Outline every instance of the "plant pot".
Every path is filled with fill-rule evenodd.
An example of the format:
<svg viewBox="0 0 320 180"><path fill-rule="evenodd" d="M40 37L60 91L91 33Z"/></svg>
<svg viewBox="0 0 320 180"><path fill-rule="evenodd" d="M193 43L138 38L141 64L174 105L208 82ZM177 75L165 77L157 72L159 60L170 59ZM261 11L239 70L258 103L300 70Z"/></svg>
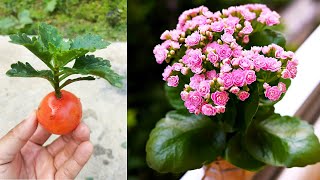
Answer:
<svg viewBox="0 0 320 180"><path fill-rule="evenodd" d="M205 166L204 169L205 172L203 177L202 180L251 180L254 174L254 172L251 172L237 167L231 164L227 161L222 159L218 160L217 160Z"/></svg>

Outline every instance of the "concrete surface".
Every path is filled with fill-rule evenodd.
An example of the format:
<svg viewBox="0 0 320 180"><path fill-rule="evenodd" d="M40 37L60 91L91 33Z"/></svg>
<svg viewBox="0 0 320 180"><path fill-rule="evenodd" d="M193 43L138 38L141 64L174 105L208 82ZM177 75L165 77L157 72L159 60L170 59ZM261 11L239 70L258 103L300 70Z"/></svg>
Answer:
<svg viewBox="0 0 320 180"><path fill-rule="evenodd" d="M112 43L108 48L93 53L98 57L102 57L111 61L113 69L120 74L125 76L124 86L121 90L108 84L106 80L100 79L93 81L83 81L69 85L65 89L72 92L80 98L83 106L83 120L89 127L91 131L91 140L94 145L94 153L90 160L78 176L77 179L109 179L122 180L127 179L127 128L126 124L127 110L127 84L126 80L127 66L126 62L127 58L127 43ZM24 118L33 110L37 108L38 105L44 96L54 90L46 80L38 78L9 78L4 73L9 69L11 64L18 61L28 62L37 69L42 69L45 67L39 59L22 46L9 43L9 38L5 36L0 36L0 132L1 137ZM49 140L50 143L57 136L53 136Z"/></svg>

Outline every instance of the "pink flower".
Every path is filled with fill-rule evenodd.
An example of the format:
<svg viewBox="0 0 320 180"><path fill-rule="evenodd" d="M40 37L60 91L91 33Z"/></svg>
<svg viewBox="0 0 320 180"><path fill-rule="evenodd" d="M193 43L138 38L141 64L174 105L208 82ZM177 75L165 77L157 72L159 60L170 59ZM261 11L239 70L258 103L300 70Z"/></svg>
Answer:
<svg viewBox="0 0 320 180"><path fill-rule="evenodd" d="M250 95L247 91L240 91L238 95L238 97L241 101L245 101Z"/></svg>
<svg viewBox="0 0 320 180"><path fill-rule="evenodd" d="M246 34L250 34L253 30L253 29L250 22L246 21L244 22L245 26L240 32L241 33Z"/></svg>
<svg viewBox="0 0 320 180"><path fill-rule="evenodd" d="M233 57L240 57L242 53L242 51L241 46L236 47L238 48L233 49L232 54Z"/></svg>
<svg viewBox="0 0 320 180"><path fill-rule="evenodd" d="M213 64L217 63L219 59L218 55L214 52L212 51L210 51L207 56L209 61Z"/></svg>
<svg viewBox="0 0 320 180"><path fill-rule="evenodd" d="M245 70L245 80L246 84L250 84L256 81L256 78L255 71L251 70L247 70L246 72Z"/></svg>
<svg viewBox="0 0 320 180"><path fill-rule="evenodd" d="M235 41L234 37L230 34L229 33L225 33L221 36L221 40L225 42L226 43L230 43Z"/></svg>
<svg viewBox="0 0 320 180"><path fill-rule="evenodd" d="M225 106L216 106L216 113L224 113L225 111Z"/></svg>
<svg viewBox="0 0 320 180"><path fill-rule="evenodd" d="M282 93L278 87L277 86L273 86L271 87L267 87L265 93L265 97L266 97L272 101L277 101L280 97Z"/></svg>
<svg viewBox="0 0 320 180"><path fill-rule="evenodd" d="M212 116L216 115L216 108L215 108L210 104L206 104L202 106L201 110L203 114L208 116Z"/></svg>
<svg viewBox="0 0 320 180"><path fill-rule="evenodd" d="M154 55L155 55L156 61L158 64L162 64L162 63L167 57L167 55L169 51L160 45L159 45L155 46L155 47L153 51Z"/></svg>
<svg viewBox="0 0 320 180"><path fill-rule="evenodd" d="M226 91L221 91L223 92L217 91L216 92L211 94L211 98L214 102L216 105L221 106L225 106L227 103L229 99L228 94Z"/></svg>
<svg viewBox="0 0 320 180"><path fill-rule="evenodd" d="M184 104L185 104L186 108L190 111L189 112L193 113L194 112L198 109L199 109L199 106L202 105L203 101L203 99L200 94L199 92L195 91L190 91L187 99Z"/></svg>
<svg viewBox="0 0 320 180"><path fill-rule="evenodd" d="M291 76L290 72L286 69L285 68L282 72L282 77L281 75L282 78L287 79L291 78Z"/></svg>
<svg viewBox="0 0 320 180"><path fill-rule="evenodd" d="M167 79L168 85L169 86L173 87L177 87L179 83L179 78L176 74L176 76L171 76Z"/></svg>
<svg viewBox="0 0 320 180"><path fill-rule="evenodd" d="M245 20L249 21L253 20L256 16L256 14L255 13L248 11L250 10L245 9L241 9L240 12L242 16L243 16Z"/></svg>
<svg viewBox="0 0 320 180"><path fill-rule="evenodd" d="M239 87L235 86L232 87L232 89L231 87L229 91L234 94L236 94L240 91Z"/></svg>
<svg viewBox="0 0 320 180"><path fill-rule="evenodd" d="M277 49L275 52L275 57L278 58L282 58L283 56L284 50L282 49Z"/></svg>
<svg viewBox="0 0 320 180"><path fill-rule="evenodd" d="M224 27L224 23L221 21L216 21L212 23L211 26L213 27L211 27L214 32L219 32L223 31Z"/></svg>
<svg viewBox="0 0 320 180"><path fill-rule="evenodd" d="M232 51L228 45L227 44L223 44L223 45L218 46L217 51L216 49L218 56L219 56L221 60L227 58L231 57L232 53Z"/></svg>
<svg viewBox="0 0 320 180"><path fill-rule="evenodd" d="M189 71L189 68L187 67L182 67L181 72L183 75L187 75Z"/></svg>
<svg viewBox="0 0 320 180"><path fill-rule="evenodd" d="M240 58L239 62L239 66L243 69L246 70L253 69L253 65L254 66L252 61L245 57L241 58Z"/></svg>
<svg viewBox="0 0 320 180"><path fill-rule="evenodd" d="M188 36L185 40L186 45L189 46L193 46L198 45L201 39L201 36L197 30L196 32L195 32Z"/></svg>
<svg viewBox="0 0 320 180"><path fill-rule="evenodd" d="M253 60L255 68L257 69L261 69L261 68L266 66L266 64L265 57L262 55L257 56L254 60Z"/></svg>
<svg viewBox="0 0 320 180"><path fill-rule="evenodd" d="M247 44L249 41L249 36L247 35L246 34L243 38L242 42L245 44Z"/></svg>
<svg viewBox="0 0 320 180"><path fill-rule="evenodd" d="M174 41L178 41L180 37L180 34L183 32L180 30L173 30L169 31L167 30L161 35L160 39L163 40L168 40L170 39Z"/></svg>
<svg viewBox="0 0 320 180"><path fill-rule="evenodd" d="M231 36L234 32L234 28L227 27L229 28L225 28L224 31L225 34L230 34Z"/></svg>
<svg viewBox="0 0 320 180"><path fill-rule="evenodd" d="M279 82L278 85L279 90L283 93L287 92L286 91L286 84L282 83L284 82Z"/></svg>
<svg viewBox="0 0 320 180"><path fill-rule="evenodd" d="M173 69L169 64L164 70L163 74L162 72L163 80L165 80L166 82L167 79L171 74L173 70Z"/></svg>
<svg viewBox="0 0 320 180"><path fill-rule="evenodd" d="M212 71L207 71L206 74L207 79L211 80L217 77L217 74L215 70L210 70Z"/></svg>
<svg viewBox="0 0 320 180"><path fill-rule="evenodd" d="M231 73L224 73L221 78L223 82L223 86L227 89L231 87L232 85L233 87L233 77Z"/></svg>
<svg viewBox="0 0 320 180"><path fill-rule="evenodd" d="M182 58L183 63L187 65L191 70L193 73L200 74L202 70L202 59L204 56L202 54L201 49L188 49L186 52L186 53Z"/></svg>
<svg viewBox="0 0 320 180"><path fill-rule="evenodd" d="M186 101L188 98L189 93L185 91L181 91L180 96L183 101Z"/></svg>
<svg viewBox="0 0 320 180"><path fill-rule="evenodd" d="M220 72L226 73L227 72L231 71L232 69L230 65L228 64L223 64L220 68Z"/></svg>
<svg viewBox="0 0 320 180"><path fill-rule="evenodd" d="M237 24L239 23L240 19L238 17L230 16L229 17L224 19L225 20L225 24L228 25L226 26L232 29L234 29Z"/></svg>
<svg viewBox="0 0 320 180"><path fill-rule="evenodd" d="M290 73L291 78L295 78L297 73L297 66L298 62L296 61L288 61L287 64L286 68Z"/></svg>
<svg viewBox="0 0 320 180"><path fill-rule="evenodd" d="M205 80L205 75L203 74L200 75L196 74L194 76L190 78L190 84L189 84L191 88L196 89L197 89L200 83L201 82Z"/></svg>
<svg viewBox="0 0 320 180"><path fill-rule="evenodd" d="M211 89L210 85L210 82L208 81L201 81L197 89L197 90L200 94L201 96L206 97L208 93L209 94L210 92L210 87Z"/></svg>
<svg viewBox="0 0 320 180"><path fill-rule="evenodd" d="M266 89L270 87L270 85L269 84L265 82L263 85L263 88Z"/></svg>
<svg viewBox="0 0 320 180"><path fill-rule="evenodd" d="M279 70L280 70L281 66L281 61L278 61L277 59L269 57L265 58L265 66L261 68L264 70L266 70L270 71L275 72Z"/></svg>
<svg viewBox="0 0 320 180"><path fill-rule="evenodd" d="M182 69L183 65L182 63L175 63L172 65L172 69L175 71L180 71Z"/></svg>
<svg viewBox="0 0 320 180"><path fill-rule="evenodd" d="M235 70L232 73L233 84L236 86L241 87L244 85L245 81L245 74L243 70L239 69Z"/></svg>
<svg viewBox="0 0 320 180"><path fill-rule="evenodd" d="M280 16L277 12L273 11L274 12L269 13L266 18L266 25L271 26L275 25L280 23L280 19L279 21Z"/></svg>

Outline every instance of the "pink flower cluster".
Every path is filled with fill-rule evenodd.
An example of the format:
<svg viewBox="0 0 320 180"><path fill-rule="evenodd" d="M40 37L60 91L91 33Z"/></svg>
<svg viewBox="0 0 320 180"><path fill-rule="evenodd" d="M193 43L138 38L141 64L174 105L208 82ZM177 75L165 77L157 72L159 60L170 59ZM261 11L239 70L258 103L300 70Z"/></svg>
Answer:
<svg viewBox="0 0 320 180"><path fill-rule="evenodd" d="M260 4L249 4L235 7L231 7L220 12L213 13L203 6L186 11L179 17L179 21L176 29L164 32L161 36L161 40L165 40L161 45L157 45L153 51L157 62L160 64L164 61L172 64L166 67L162 75L168 86L175 87L179 86L179 78L186 76L191 78L189 84L183 84L184 88L180 95L186 108L192 113L213 116L219 113L224 113L228 101L234 96L243 101L250 97L250 85L255 82L264 83L265 97L272 101L277 101L286 90L285 84L281 82L276 86L271 86L267 83L281 79L295 78L298 64L293 52L285 50L274 43L264 47L254 46L249 49L244 49L243 46L250 42L249 35L255 30L256 26L271 26L279 23L279 15L265 6ZM268 76L272 74L272 79Z"/></svg>

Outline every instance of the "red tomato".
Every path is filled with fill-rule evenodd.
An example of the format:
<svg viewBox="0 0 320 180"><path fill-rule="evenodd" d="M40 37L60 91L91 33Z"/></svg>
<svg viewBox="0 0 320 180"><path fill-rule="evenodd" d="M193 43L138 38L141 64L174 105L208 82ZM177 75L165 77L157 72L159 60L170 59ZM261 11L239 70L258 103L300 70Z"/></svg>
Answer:
<svg viewBox="0 0 320 180"><path fill-rule="evenodd" d="M79 124L81 120L82 116L82 108L80 100L73 94L65 90L61 90L61 98L57 99L54 92L49 93L41 102L37 111L37 118L39 122L43 127L45 129L49 132L55 134L64 135L62 134L67 134L76 128Z"/></svg>

